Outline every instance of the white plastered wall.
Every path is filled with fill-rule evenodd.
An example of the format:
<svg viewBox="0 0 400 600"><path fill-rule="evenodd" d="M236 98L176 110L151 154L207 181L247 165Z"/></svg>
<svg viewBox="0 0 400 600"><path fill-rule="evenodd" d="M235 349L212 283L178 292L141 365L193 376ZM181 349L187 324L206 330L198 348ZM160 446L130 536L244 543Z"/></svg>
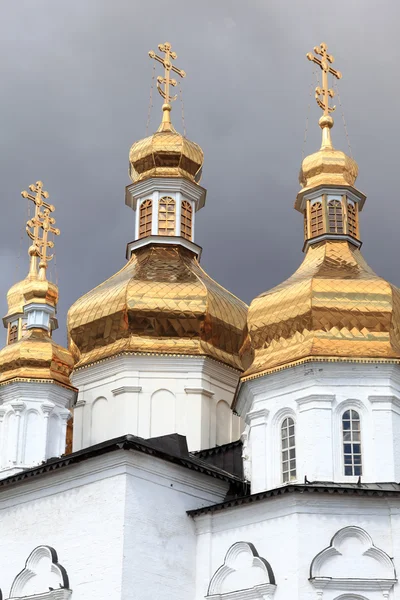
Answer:
<svg viewBox="0 0 400 600"><path fill-rule="evenodd" d="M400 369L399 365L379 364L323 363L318 362L293 367L246 382L241 389L237 407L238 412L246 421L246 453L249 457L245 472L250 472L253 493L282 485L280 428L285 417L290 416L294 419L296 427L296 452L297 482L303 482L305 477L310 481L356 482L358 477L344 475L343 461L342 416L345 410L352 407L359 413L361 421L362 482L400 481Z"/></svg>
<svg viewBox="0 0 400 600"><path fill-rule="evenodd" d="M78 400L74 412L74 434L73 447L74 451L121 435L130 434L145 438L175 433L186 436L190 450L198 450L239 439L241 432L241 420L226 408L231 406L239 376L239 372L211 359L201 357L155 356L141 356L127 355L113 358L77 371L72 376L73 383L79 389Z"/></svg>

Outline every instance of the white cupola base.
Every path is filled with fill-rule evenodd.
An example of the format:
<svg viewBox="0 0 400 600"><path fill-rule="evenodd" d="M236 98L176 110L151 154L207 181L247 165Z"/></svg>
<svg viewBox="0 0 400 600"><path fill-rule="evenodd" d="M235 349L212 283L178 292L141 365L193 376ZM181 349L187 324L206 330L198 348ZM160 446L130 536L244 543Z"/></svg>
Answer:
<svg viewBox="0 0 400 600"><path fill-rule="evenodd" d="M0 479L28 468L35 466L52 457L57 457L65 453L67 420L71 417L70 409L75 398L75 391L51 382L27 380L14 380L0 387Z"/></svg>
<svg viewBox="0 0 400 600"><path fill-rule="evenodd" d="M400 480L400 366L395 364L350 362L310 362L246 381L242 384L236 404L236 410L246 421L246 430L243 437L244 444L245 470L251 480L251 488L253 493L275 488L283 484L319 481L357 483L360 477L363 483L380 482L396 482Z"/></svg>
<svg viewBox="0 0 400 600"><path fill-rule="evenodd" d="M145 439L175 433L186 436L189 450L205 449L239 439L241 432L241 419L233 414L231 405L240 374L237 370L205 357L198 357L126 355L114 357L75 371L72 377L73 385L79 388L78 400L74 412L74 432L73 451L126 434L136 435Z"/></svg>

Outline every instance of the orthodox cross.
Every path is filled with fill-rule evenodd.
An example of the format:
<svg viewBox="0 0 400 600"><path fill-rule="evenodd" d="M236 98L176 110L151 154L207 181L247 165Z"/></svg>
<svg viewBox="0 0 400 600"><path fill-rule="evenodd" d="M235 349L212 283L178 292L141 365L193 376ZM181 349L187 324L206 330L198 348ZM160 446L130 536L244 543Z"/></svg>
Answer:
<svg viewBox="0 0 400 600"><path fill-rule="evenodd" d="M177 58L177 54L171 50L171 44L167 42L166 43L157 45L160 52L165 53L165 57L163 58L159 56L153 51L149 51L150 58L154 59L163 65L164 69L164 77L160 76L157 77L157 87L160 94L164 99L167 104L177 99L177 95L170 96L170 86L176 87L177 81L169 76L171 71L177 74L184 79L186 75L185 71L179 69L172 64L171 60L175 60ZM161 85L164 85L164 89L162 89Z"/></svg>
<svg viewBox="0 0 400 600"><path fill-rule="evenodd" d="M324 115L327 116L335 110L336 106L329 106L329 98L333 98L335 94L334 90L328 88L328 72L338 79L342 79L342 73L334 69L330 66L334 61L334 56L327 54L327 46L325 43L321 43L320 47L314 47L314 53L322 57L319 59L311 53L306 54L308 59L318 65L322 71L322 88L318 86L315 90L315 98L317 103L324 112Z"/></svg>
<svg viewBox="0 0 400 600"><path fill-rule="evenodd" d="M52 232L55 236L60 234L60 230L54 227L55 219L49 215L55 210L54 206L46 202L49 196L48 192L43 190L43 183L39 181L34 184L30 184L29 189L32 193L25 191L21 192L22 197L29 199L35 204L35 213L32 219L27 221L26 230L28 235L33 242L29 250L29 254L31 257L31 274L36 275L36 262L38 257L40 258L39 269L39 274L44 278L47 264L53 257L53 255L47 256L47 248L54 248L54 242L48 239L48 234Z"/></svg>

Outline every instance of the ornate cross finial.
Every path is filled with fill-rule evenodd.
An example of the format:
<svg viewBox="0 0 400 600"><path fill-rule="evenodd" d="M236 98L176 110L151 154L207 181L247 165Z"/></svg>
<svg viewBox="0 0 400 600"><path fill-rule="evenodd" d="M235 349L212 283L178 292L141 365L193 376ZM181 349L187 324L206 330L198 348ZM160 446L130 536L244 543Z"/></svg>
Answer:
<svg viewBox="0 0 400 600"><path fill-rule="evenodd" d="M159 44L158 49L165 54L164 58L160 57L153 51L149 51L150 58L154 59L163 65L164 69L164 77L160 76L157 77L157 87L160 94L165 100L163 107L165 118L163 116L163 121L170 122L169 115L171 108L171 102L177 99L177 95L171 96L170 93L170 86L176 87L177 81L170 77L171 71L183 78L186 76L185 71L179 69L172 64L171 60L175 60L177 58L177 54L171 50L171 44L167 42L163 44Z"/></svg>
<svg viewBox="0 0 400 600"><path fill-rule="evenodd" d="M306 54L308 59L318 65L322 71L322 88L318 86L315 91L315 96L317 103L324 112L324 116L327 116L335 110L335 106L329 106L329 98L333 98L335 94L334 90L329 88L328 83L328 72L338 79L342 79L342 73L334 69L330 66L334 61L334 56L327 54L327 46L325 43L321 43L320 47L314 47L314 52L323 58L319 59L311 53Z"/></svg>
<svg viewBox="0 0 400 600"><path fill-rule="evenodd" d="M32 193L25 191L21 192L22 197L29 199L35 204L35 213L33 218L27 221L26 231L28 235L33 242L29 249L29 254L31 258L30 269L30 275L36 278L37 272L37 258L40 258L39 269L39 279L46 279L46 275L47 263L54 257L51 255L47 256L47 248L54 248L54 242L48 239L48 234L52 232L55 236L60 234L60 230L54 227L55 219L49 215L55 210L54 206L46 202L49 196L48 192L43 191L43 182L39 181L34 184L30 184L29 189Z"/></svg>

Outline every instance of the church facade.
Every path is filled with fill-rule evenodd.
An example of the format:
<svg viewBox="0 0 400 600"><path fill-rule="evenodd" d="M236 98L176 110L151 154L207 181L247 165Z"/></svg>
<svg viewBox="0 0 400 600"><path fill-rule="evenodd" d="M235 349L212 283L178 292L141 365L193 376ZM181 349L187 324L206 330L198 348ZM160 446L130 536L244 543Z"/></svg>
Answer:
<svg viewBox="0 0 400 600"><path fill-rule="evenodd" d="M22 194L35 208L26 228L30 239L28 276L10 288L6 316L7 344L0 352L0 599L67 600L154 600L357 600L400 599L397 573L400 561L400 290L375 274L362 257L359 218L367 197L355 187L359 167L353 159L333 147L329 77L341 78L324 43L306 56L322 70L322 86L316 89L322 135L321 149L303 160L295 209L301 213L304 225L304 261L289 279L254 299L249 307L213 280L200 266L201 249L195 242L195 216L206 204L206 191L200 184L203 162L202 148L177 132L170 121L175 77L184 77L169 43L148 54L165 69L157 81L163 103L161 125L154 134L133 144L129 156L131 182L126 189L126 205L135 211L134 241L127 244L127 261L120 271L77 300L68 312L68 349L53 342L59 288L46 278L56 229L54 209L40 180Z"/></svg>

